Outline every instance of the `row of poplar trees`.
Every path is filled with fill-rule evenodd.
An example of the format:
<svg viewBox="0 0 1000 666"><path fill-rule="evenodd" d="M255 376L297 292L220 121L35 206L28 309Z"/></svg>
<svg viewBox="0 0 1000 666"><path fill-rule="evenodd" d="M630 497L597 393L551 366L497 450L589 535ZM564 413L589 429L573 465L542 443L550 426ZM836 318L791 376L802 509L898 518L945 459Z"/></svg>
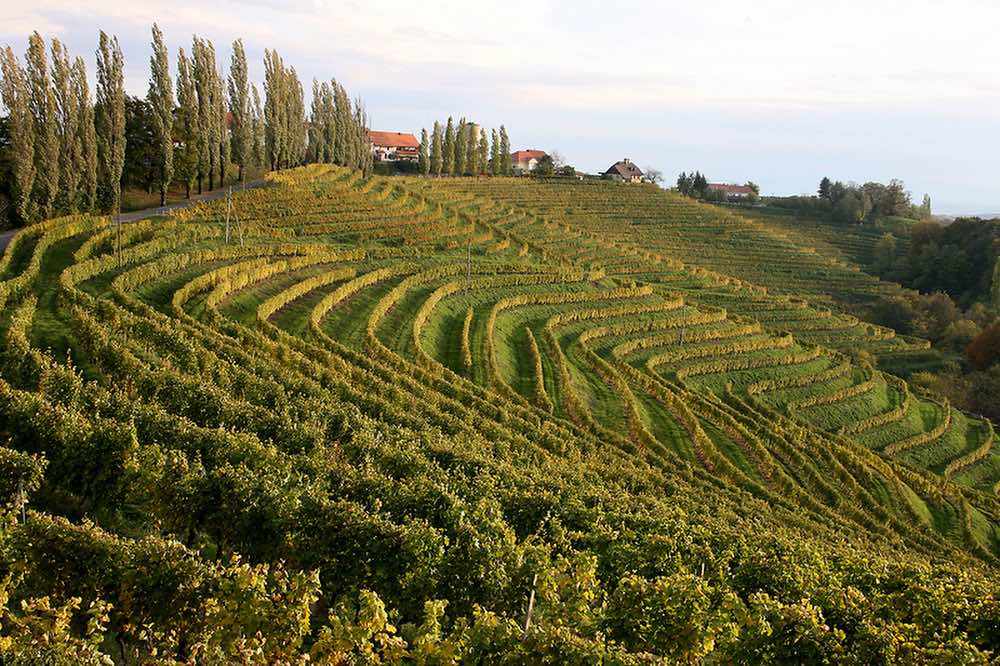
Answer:
<svg viewBox="0 0 1000 666"><path fill-rule="evenodd" d="M512 167L509 138L504 126L492 130L488 136L487 130L463 118L456 124L450 116L445 126L436 121L429 139L427 129L422 129L419 156L419 168L423 175L510 175Z"/></svg>
<svg viewBox="0 0 1000 666"><path fill-rule="evenodd" d="M181 47L176 57L176 79L172 76L170 56L161 30L154 23L147 102L151 112L156 180L162 205L172 184L182 186L187 197L196 186L198 192L226 183L228 169L235 166L243 183L248 172L294 167L307 162L328 162L370 172L372 164L367 141L367 113L359 99L352 104L346 90L334 81L314 84L312 115L307 122L303 88L293 67L287 67L275 50L265 50L264 104L256 84L250 83L243 40L233 42L228 77L220 71L212 42L195 36L189 54ZM58 215L80 212L113 212L120 209L122 175L127 152L124 60L118 39L101 32L96 57L96 99L91 97L84 59L72 59L61 41L52 38L48 49L40 33L31 34L23 65L9 46L0 51L0 99L7 111L9 190L17 223L26 224Z"/></svg>

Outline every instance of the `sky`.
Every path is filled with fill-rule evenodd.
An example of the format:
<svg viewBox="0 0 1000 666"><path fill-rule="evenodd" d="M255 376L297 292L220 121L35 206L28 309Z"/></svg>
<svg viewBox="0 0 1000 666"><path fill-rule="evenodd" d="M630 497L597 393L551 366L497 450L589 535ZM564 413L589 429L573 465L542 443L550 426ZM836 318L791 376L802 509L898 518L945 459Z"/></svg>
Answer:
<svg viewBox="0 0 1000 666"><path fill-rule="evenodd" d="M502 2L275 0L154 1L150 0L0 0L0 42L23 54L31 30L62 40L73 54L86 57L91 74L99 29L118 35L125 54L127 92L140 95L147 91L150 27L155 20L164 31L173 57L195 34L212 40L226 68L233 39L244 38L254 80L262 81L264 48L278 49L286 64L295 66L308 92L312 78L335 78L366 101L374 129L418 132L436 119L464 116L488 127L506 124L513 147L556 151L579 170L602 171L622 157L662 171L671 182L680 171L701 170L712 182L757 182L765 194L812 193L823 176L846 181L902 179L917 201L928 192L938 214L1000 213L1000 3L995 0L786 0L626 3L602 1L509 0Z"/></svg>

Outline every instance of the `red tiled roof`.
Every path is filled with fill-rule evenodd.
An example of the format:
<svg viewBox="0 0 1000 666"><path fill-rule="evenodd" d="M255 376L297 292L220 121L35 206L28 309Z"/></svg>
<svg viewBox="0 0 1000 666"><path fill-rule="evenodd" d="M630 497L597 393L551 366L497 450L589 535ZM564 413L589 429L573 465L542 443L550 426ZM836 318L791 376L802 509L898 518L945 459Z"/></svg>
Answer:
<svg viewBox="0 0 1000 666"><path fill-rule="evenodd" d="M749 195L753 193L752 188L744 185L726 184L712 183L708 185L708 190L721 191L731 194L742 194Z"/></svg>
<svg viewBox="0 0 1000 666"><path fill-rule="evenodd" d="M520 150L513 153L511 155L512 162L517 163L524 161L525 162L534 159L540 159L546 155L545 151L530 149L526 150Z"/></svg>
<svg viewBox="0 0 1000 666"><path fill-rule="evenodd" d="M412 134L398 132L378 131L368 131L370 143L378 146L400 148L419 148L420 144L416 137Z"/></svg>

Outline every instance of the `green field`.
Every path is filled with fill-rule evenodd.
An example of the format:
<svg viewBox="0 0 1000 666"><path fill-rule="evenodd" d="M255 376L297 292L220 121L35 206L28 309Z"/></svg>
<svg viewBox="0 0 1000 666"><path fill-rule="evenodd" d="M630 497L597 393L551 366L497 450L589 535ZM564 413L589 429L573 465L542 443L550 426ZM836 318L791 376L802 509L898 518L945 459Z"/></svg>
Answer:
<svg viewBox="0 0 1000 666"><path fill-rule="evenodd" d="M870 359L920 359L928 345L858 319L850 311L900 289L860 270L879 235L834 238L819 221L797 228L784 215L741 215L645 185L511 178L364 178L343 168L313 166L270 175L268 184L233 199L248 227L247 241L225 243L222 201L125 227L120 255L104 218L55 219L21 232L0 262L3 350L0 372L0 484L8 530L1 545L22 576L19 596L112 603L107 621L122 644L198 663L197 642L216 646L200 663L215 663L238 643L262 636L261 662L284 663L310 651L318 663L364 663L336 655L394 625L409 643L455 654L483 664L520 649L527 663L980 663L1000 651L1000 460L992 425L916 391ZM534 595L530 632L524 630L529 595Z"/></svg>

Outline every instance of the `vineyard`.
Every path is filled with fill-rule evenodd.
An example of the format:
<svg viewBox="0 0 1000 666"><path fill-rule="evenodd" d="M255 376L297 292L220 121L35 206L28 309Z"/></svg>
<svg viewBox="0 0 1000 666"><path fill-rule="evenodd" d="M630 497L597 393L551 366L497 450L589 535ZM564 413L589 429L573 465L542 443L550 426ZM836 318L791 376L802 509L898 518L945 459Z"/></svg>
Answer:
<svg viewBox="0 0 1000 666"><path fill-rule="evenodd" d="M847 315L845 306L898 291L855 267L864 247L809 246L792 229L642 185L508 178L369 178L336 166L311 166L269 175L269 185L233 196L238 226L222 200L117 228L104 218L77 216L46 221L19 233L0 260L0 457L3 522L0 623L82 659L105 653L118 663L371 663L392 662L698 663L988 663L1000 653L1000 455L993 426L874 367L879 355L920 355L929 345Z"/></svg>

